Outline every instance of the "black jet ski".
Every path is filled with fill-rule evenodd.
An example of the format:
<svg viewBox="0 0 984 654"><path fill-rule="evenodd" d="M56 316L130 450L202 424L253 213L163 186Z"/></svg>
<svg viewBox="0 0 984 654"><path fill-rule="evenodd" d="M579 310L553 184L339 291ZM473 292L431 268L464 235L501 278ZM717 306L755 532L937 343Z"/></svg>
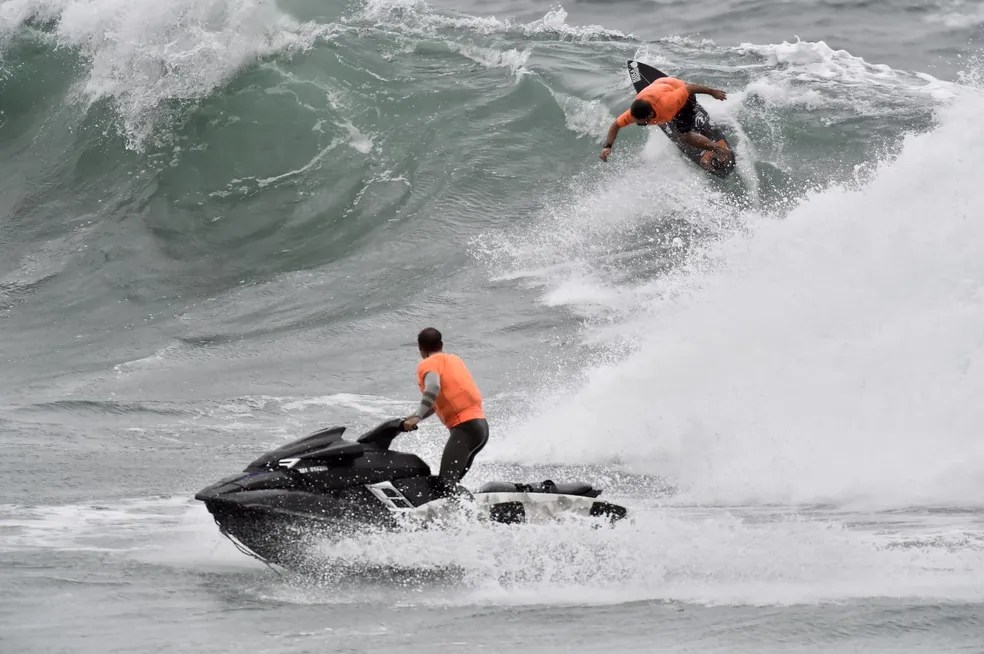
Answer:
<svg viewBox="0 0 984 654"><path fill-rule="evenodd" d="M540 522L573 514L614 522L627 516L626 508L596 499L602 491L580 482L556 484L549 480L536 483L489 482L476 492L450 494L418 456L389 449L393 440L402 433L402 418L382 423L353 441L343 438L345 427L329 427L270 451L249 464L243 472L218 481L197 493L195 498L205 503L220 529L241 550L264 561L290 568L297 565L304 536L314 533L337 535L373 528L395 529L415 518L427 519L467 502L478 509L479 516L500 523Z"/></svg>

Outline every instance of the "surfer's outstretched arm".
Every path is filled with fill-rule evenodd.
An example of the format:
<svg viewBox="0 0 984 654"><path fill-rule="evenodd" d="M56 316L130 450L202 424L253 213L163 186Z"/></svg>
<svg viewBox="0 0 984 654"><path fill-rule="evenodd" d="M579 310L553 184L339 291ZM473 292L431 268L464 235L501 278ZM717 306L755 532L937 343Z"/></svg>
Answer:
<svg viewBox="0 0 984 654"><path fill-rule="evenodd" d="M605 143L600 155L601 161L607 161L608 157L611 153L614 142L620 129L620 127L617 120L613 122L608 131Z"/></svg>
<svg viewBox="0 0 984 654"><path fill-rule="evenodd" d="M726 99L727 95L725 91L698 84L690 83L686 83L686 89L691 95L700 94L705 94L710 95L716 99L721 100Z"/></svg>

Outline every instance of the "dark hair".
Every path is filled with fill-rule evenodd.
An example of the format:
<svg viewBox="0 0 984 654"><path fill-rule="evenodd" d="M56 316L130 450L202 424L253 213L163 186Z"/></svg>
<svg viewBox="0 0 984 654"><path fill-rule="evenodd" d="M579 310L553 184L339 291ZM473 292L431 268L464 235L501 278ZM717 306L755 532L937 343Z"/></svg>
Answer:
<svg viewBox="0 0 984 654"><path fill-rule="evenodd" d="M630 113L632 117L639 120L648 118L652 114L653 110L650 104L645 100L641 99L637 99L630 105Z"/></svg>
<svg viewBox="0 0 984 654"><path fill-rule="evenodd" d="M417 340L419 348L426 352L440 352L443 348L442 334L435 328L429 327L422 330L418 335Z"/></svg>

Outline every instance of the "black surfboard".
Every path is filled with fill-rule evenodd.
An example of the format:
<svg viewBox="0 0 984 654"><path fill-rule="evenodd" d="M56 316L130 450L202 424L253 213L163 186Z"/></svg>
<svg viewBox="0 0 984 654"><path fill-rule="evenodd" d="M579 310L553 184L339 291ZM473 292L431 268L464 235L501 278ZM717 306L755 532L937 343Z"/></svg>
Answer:
<svg viewBox="0 0 984 654"><path fill-rule="evenodd" d="M728 177L735 167L735 157L734 148L722 131L711 123L707 112L694 98L690 98L695 106L695 130L713 141L724 140L731 153L729 159L724 162L713 161L713 167L709 170L701 166L703 170L722 178ZM630 80L637 94L657 79L668 75L644 63L628 60L627 63ZM701 158L705 151L680 141L678 132L671 121L658 126L663 132L680 150L682 154L699 166Z"/></svg>

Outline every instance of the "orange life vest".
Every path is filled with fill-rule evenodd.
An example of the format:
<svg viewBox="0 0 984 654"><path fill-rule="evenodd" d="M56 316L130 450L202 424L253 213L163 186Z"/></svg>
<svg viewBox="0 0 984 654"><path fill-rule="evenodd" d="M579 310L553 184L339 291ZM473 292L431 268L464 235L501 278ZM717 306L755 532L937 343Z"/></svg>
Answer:
<svg viewBox="0 0 984 654"><path fill-rule="evenodd" d="M650 125L656 125L665 123L673 119L685 105L689 97L685 82L676 78L665 77L658 79L637 94L636 99L646 100L653 109L654 115L646 122ZM617 118L618 127L625 127L637 121L628 110Z"/></svg>
<svg viewBox="0 0 984 654"><path fill-rule="evenodd" d="M424 378L427 372L436 372L440 378L440 391L435 403L435 412L444 425L450 429L466 421L485 417L482 406L482 399L478 388L463 361L456 355L441 352L432 354L420 362L417 368L418 385L422 393L424 389Z"/></svg>

